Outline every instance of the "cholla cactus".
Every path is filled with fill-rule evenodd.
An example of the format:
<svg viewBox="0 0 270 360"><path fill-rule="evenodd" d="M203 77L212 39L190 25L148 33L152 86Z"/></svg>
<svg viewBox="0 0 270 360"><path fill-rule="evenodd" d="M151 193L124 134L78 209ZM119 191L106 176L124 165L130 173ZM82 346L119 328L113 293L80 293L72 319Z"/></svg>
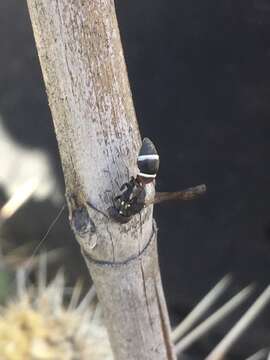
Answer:
<svg viewBox="0 0 270 360"><path fill-rule="evenodd" d="M86 359L97 360L110 360L113 358L106 330L103 324L99 306L93 301L94 295L94 291L92 288L82 301L78 303L80 292L79 286L75 286L70 302L66 307L63 303L64 285L64 277L62 272L59 272L53 282L47 286L44 283L44 278L39 277L38 289L24 287L25 272L21 270L18 285L19 294L16 300L9 303L6 307L1 309L0 318L0 360L7 360L82 360Z"/></svg>
<svg viewBox="0 0 270 360"><path fill-rule="evenodd" d="M26 271L22 267L17 273L17 285L18 295L16 300L9 302L6 307L0 308L0 360L112 360L113 358L106 330L103 324L100 307L95 299L95 292L93 287L80 303L79 301L81 288L79 283L75 286L68 304L64 304L65 283L63 273L59 272L55 278L50 284L46 285L46 258L42 256L39 265L38 288L25 287L26 279ZM253 287L249 286L241 291L202 322L197 324L203 316L221 296L231 283L231 276L227 276L216 285L172 333L172 339L175 344L175 350L184 359L188 354L187 350L204 335L217 325L248 298ZM270 301L270 285L235 325L232 329L208 356L205 360L222 360L242 334ZM269 349L263 349L249 359L266 359L269 354Z"/></svg>

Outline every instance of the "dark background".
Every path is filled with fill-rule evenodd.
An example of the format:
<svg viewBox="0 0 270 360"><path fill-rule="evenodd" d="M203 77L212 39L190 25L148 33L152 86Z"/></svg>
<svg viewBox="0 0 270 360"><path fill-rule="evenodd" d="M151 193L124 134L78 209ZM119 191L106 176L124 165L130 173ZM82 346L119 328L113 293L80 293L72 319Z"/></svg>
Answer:
<svg viewBox="0 0 270 360"><path fill-rule="evenodd" d="M156 188L161 191L172 191L203 183L207 184L208 192L205 198L188 203L161 205L154 210L159 229L159 250L162 275L172 323L182 318L203 295L228 271L234 275L234 291L251 282L256 282L259 291L269 282L270 260L270 160L269 127L270 105L270 3L265 0L181 0L144 0L130 1L116 0L119 22L136 110L142 135L150 137L155 143L161 158L161 166ZM55 175L63 187L63 182L55 139L25 1L0 0L0 114L9 133L16 141L30 149L42 149L49 154ZM41 203L32 200L4 227L5 236L18 245L27 239L38 242L57 213L58 209L49 199ZM63 260L72 281L85 272L78 247L68 228L66 216L62 216L47 240L44 248L65 247L66 255ZM239 359L269 344L270 324L268 308L233 350L231 359ZM194 353L204 354L213 346L240 315L240 312L216 330L215 334L205 338L192 349Z"/></svg>

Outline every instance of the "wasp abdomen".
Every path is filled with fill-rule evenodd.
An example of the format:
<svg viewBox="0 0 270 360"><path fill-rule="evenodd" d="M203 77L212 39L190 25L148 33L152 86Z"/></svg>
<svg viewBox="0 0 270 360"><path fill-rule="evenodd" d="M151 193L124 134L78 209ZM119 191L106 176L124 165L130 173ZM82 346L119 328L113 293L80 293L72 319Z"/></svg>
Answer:
<svg viewBox="0 0 270 360"><path fill-rule="evenodd" d="M159 156L155 147L151 140L148 138L144 138L143 141L137 160L137 164L140 171L138 175L140 178L149 179L153 179L155 178L159 168Z"/></svg>

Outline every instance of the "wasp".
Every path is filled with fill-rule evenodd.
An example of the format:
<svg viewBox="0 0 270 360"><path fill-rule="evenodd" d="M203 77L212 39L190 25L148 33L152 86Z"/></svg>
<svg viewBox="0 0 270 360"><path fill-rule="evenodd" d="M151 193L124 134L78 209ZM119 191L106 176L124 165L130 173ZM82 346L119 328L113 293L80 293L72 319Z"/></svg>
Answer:
<svg viewBox="0 0 270 360"><path fill-rule="evenodd" d="M150 183L154 181L156 177L159 167L159 156L155 147L152 141L148 138L144 138L137 159L137 163L139 171L136 177L132 177L129 182L123 184L120 189L121 194L114 198L114 204L115 214L117 218L121 221L126 222L134 215L138 213L142 210L145 205L145 198L146 194L145 185Z"/></svg>

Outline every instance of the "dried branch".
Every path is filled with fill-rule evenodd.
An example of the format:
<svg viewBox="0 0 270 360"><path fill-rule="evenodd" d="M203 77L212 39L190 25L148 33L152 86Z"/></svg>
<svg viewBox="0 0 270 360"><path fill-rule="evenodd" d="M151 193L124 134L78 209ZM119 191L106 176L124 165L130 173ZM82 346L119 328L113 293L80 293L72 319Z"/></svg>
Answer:
<svg viewBox="0 0 270 360"><path fill-rule="evenodd" d="M203 184L201 185L197 185L199 186L189 188L182 191L174 192L156 192L155 197L153 201L154 205L165 201L183 201L192 200L202 195L206 192L206 186L207 185ZM146 205L150 205L151 202L150 202Z"/></svg>
<svg viewBox="0 0 270 360"><path fill-rule="evenodd" d="M71 227L81 247L82 253L91 274L104 315L115 358L119 360L135 359L142 360L171 360L175 359L170 337L170 326L159 271L156 240L157 234L152 215L152 206L145 207L139 215L134 215L127 224L121 224L111 217L108 209L113 207L113 200L118 193L121 185L137 174L137 156L141 143L135 112L133 106L113 0L74 1L64 0L28 0L28 5L57 138L64 175ZM147 192L154 192L154 185L148 184Z"/></svg>

